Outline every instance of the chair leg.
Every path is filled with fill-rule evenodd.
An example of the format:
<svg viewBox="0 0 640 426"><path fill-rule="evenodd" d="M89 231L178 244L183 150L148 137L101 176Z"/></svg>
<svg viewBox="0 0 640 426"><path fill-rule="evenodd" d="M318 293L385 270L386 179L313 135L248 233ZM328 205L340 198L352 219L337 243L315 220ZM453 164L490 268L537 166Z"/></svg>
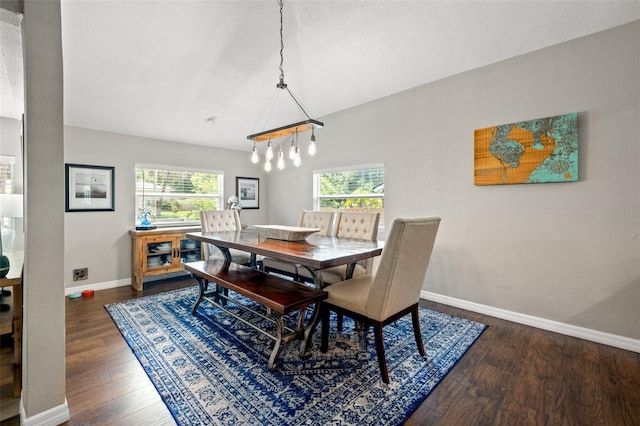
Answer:
<svg viewBox="0 0 640 426"><path fill-rule="evenodd" d="M338 313L337 316L337 330L338 332L342 332L343 328L343 315L342 313Z"/></svg>
<svg viewBox="0 0 640 426"><path fill-rule="evenodd" d="M419 319L419 312L417 304L415 308L412 312L412 319L413 327L415 338L419 353L423 357L427 356L426 355L421 334Z"/></svg>
<svg viewBox="0 0 640 426"><path fill-rule="evenodd" d="M376 323L374 326L374 331L376 348L379 366L382 378L385 384L389 384L390 382L387 368L386 364L386 360L384 350L383 334L382 331L383 325L380 323Z"/></svg>
<svg viewBox="0 0 640 426"><path fill-rule="evenodd" d="M320 302L320 313L322 325L321 326L321 348L320 346L321 353L326 353L328 349L329 322L330 316L330 310L327 304L323 302Z"/></svg>

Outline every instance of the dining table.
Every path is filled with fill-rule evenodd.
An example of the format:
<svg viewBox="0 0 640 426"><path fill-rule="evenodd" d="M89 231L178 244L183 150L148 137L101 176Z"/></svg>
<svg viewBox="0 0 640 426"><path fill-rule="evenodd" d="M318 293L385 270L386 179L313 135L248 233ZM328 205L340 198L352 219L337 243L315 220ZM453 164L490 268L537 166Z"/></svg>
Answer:
<svg viewBox="0 0 640 426"><path fill-rule="evenodd" d="M227 261L231 263L231 256L230 249L242 250L250 253L250 266L259 269L258 255L282 261L291 263L308 270L316 288L321 289L325 287L322 277L321 270L338 266L346 265L346 279L351 278L357 262L378 256L382 253L385 242L325 236L311 234L303 240L292 241L268 238L259 229L249 228L236 231L210 232L193 232L185 234L187 238L214 245L220 249ZM300 355L304 356L309 347L311 338L319 320L319 308L316 304L313 309L312 315L306 327L300 349Z"/></svg>
<svg viewBox="0 0 640 426"><path fill-rule="evenodd" d="M219 248L227 260L231 262L231 255L229 249L235 249L245 251L251 254L250 266L259 267L257 259L258 255L294 264L305 268L310 272L314 285L318 288L324 288L324 284L320 270L347 264L347 272L346 279L350 278L357 262L380 255L385 242L315 235L313 234L300 241L291 241L269 238L265 237L259 230L249 228L237 231L209 232L193 232L185 234L187 238L211 244Z"/></svg>

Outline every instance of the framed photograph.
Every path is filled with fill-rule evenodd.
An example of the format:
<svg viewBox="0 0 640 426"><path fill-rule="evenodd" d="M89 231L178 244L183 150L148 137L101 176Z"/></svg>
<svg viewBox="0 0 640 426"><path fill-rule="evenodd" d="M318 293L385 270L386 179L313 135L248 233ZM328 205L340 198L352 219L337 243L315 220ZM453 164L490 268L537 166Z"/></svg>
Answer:
<svg viewBox="0 0 640 426"><path fill-rule="evenodd" d="M236 194L242 209L259 209L259 178L236 177Z"/></svg>
<svg viewBox="0 0 640 426"><path fill-rule="evenodd" d="M65 164L65 179L66 183L65 204L65 212L92 211L115 211L114 194L114 167L73 164Z"/></svg>

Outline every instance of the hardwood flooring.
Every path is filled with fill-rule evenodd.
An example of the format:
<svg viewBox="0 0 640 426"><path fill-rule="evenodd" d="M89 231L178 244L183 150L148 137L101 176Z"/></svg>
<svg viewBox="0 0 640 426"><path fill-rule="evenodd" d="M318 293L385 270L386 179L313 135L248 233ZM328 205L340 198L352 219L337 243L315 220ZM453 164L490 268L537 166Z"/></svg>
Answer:
<svg viewBox="0 0 640 426"><path fill-rule="evenodd" d="M484 323L490 326L467 353L408 420L405 425L640 425L640 354L553 333L423 300L421 306ZM115 424L138 425L173 425L173 418L102 305L195 284L193 280L184 278L148 283L144 292L137 292L128 287L97 291L93 297L66 301L66 393L71 418L65 425L100 425ZM6 420L1 425L19 425L17 418Z"/></svg>

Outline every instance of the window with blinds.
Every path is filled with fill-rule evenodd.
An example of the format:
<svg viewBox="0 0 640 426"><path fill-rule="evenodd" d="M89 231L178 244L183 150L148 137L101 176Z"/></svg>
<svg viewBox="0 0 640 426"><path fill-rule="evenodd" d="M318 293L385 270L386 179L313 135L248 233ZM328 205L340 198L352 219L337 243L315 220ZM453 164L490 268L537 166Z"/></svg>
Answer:
<svg viewBox="0 0 640 426"><path fill-rule="evenodd" d="M313 176L314 182L314 208L318 210L345 210L369 212L374 211L380 212L380 228L384 228L384 165L374 165L345 169L316 171Z"/></svg>
<svg viewBox="0 0 640 426"><path fill-rule="evenodd" d="M155 226L174 226L200 224L200 210L213 210L222 209L224 205L223 200L224 176L222 172L210 171L174 169L169 167L145 166L138 165L135 170L136 182L136 199L135 204L137 221L140 221L140 217L145 211L149 213L148 217Z"/></svg>
<svg viewBox="0 0 640 426"><path fill-rule="evenodd" d="M4 155L0 155L0 194L9 194L13 193L15 182L15 164L16 158L13 156Z"/></svg>

